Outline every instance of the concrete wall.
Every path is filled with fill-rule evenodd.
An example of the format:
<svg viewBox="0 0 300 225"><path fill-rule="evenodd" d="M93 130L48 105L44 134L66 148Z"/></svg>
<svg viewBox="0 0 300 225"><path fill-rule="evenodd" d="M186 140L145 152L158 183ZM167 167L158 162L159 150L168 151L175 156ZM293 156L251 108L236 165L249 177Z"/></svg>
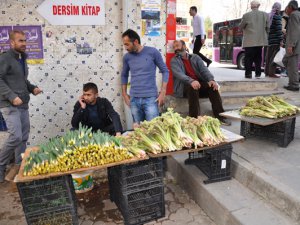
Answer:
<svg viewBox="0 0 300 225"><path fill-rule="evenodd" d="M120 77L122 66L123 47L121 37L124 28L130 28L136 30L141 34L141 0L125 0L127 5L127 12L122 11L122 0L105 1L106 17L106 26L52 26L36 12L36 8L44 1L40 0L5 0L0 2L0 26L9 25L42 25L45 64L33 65L29 66L30 72L29 79L32 83L36 84L44 90L44 94L32 97L30 105L31 129L31 133L28 145L35 145L40 143L51 137L62 134L71 127L70 123L73 107L78 97L82 93L82 84L90 81L96 83L100 91L100 95L109 99L115 108L120 114L124 125L125 123L124 107L121 94ZM166 0L162 0L161 20L162 28L162 35L159 37L151 37L143 36L142 43L147 45L156 47L165 55L166 48L165 43ZM80 55L76 53L76 48L74 43L66 43L65 39L76 35L77 43L89 42L94 52L90 55ZM46 31L50 31L54 34L49 38L46 38ZM122 20L127 17L127 21ZM122 13L126 13L124 17Z"/></svg>

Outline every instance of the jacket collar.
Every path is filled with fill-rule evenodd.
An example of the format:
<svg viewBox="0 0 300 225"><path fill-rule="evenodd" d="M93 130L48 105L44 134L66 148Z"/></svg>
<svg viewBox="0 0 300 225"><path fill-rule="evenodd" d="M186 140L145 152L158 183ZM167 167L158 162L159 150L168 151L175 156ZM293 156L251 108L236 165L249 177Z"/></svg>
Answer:
<svg viewBox="0 0 300 225"><path fill-rule="evenodd" d="M20 53L11 48L12 49L8 50L8 53L16 59L19 60L20 59L19 56L20 58L20 54L22 58L26 60L27 58L27 54L25 53Z"/></svg>
<svg viewBox="0 0 300 225"><path fill-rule="evenodd" d="M187 53L188 57L188 59L192 59L191 58L193 54L191 54ZM175 55L177 58L182 60L182 56L180 55Z"/></svg>

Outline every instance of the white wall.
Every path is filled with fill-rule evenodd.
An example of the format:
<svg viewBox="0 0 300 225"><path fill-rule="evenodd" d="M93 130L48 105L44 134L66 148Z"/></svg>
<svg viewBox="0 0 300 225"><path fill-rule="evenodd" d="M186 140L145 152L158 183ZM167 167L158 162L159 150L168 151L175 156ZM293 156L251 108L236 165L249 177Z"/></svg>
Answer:
<svg viewBox="0 0 300 225"><path fill-rule="evenodd" d="M81 93L83 84L90 81L96 83L100 91L100 95L109 99L112 103L115 109L120 113L123 124L125 123L125 118L120 83L120 75L122 67L122 57L124 53L122 44L121 35L123 31L123 13L121 0L105 1L106 17L106 26L52 26L37 13L35 9L44 1L41 0L11 0L0 2L0 25L43 25L43 40L45 64L41 65L30 65L30 70L29 79L32 83L36 84L44 90L44 94L37 96L32 96L30 106L31 128L31 134L29 140L29 145L34 145L39 144L51 137L62 134L71 127L70 123L74 104ZM125 0L128 5L128 12L125 12L128 19L128 27L141 33L141 8L141 0ZM142 37L142 43L147 45L157 47L164 56L166 51L165 42L165 19L166 1L162 0L161 20L163 33L160 37ZM76 53L76 48L74 43L66 43L65 39L76 35L78 43L88 42L93 48L93 53L90 55L80 55ZM49 38L46 38L46 31L50 31L54 34Z"/></svg>

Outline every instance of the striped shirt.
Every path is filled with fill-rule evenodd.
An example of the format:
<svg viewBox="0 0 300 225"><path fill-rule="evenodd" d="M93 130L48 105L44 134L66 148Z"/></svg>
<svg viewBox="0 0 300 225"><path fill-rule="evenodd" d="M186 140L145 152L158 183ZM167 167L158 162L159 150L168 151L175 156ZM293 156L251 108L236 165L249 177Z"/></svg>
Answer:
<svg viewBox="0 0 300 225"><path fill-rule="evenodd" d="M268 44L271 45L280 45L280 43L283 39L282 26L282 19L281 15L277 14L274 14L271 26L270 25L270 30L268 36Z"/></svg>

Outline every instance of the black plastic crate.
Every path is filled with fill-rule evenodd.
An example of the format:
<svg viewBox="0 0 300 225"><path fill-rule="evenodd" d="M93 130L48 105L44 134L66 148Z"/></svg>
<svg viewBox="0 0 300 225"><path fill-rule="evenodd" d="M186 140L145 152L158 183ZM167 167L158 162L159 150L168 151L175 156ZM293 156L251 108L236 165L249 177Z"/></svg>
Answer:
<svg viewBox="0 0 300 225"><path fill-rule="evenodd" d="M245 137L256 137L268 139L278 143L278 146L283 147L287 147L290 142L294 139L294 135L295 129L296 118L292 118L287 120L266 126L263 126L243 121L241 121L240 134Z"/></svg>
<svg viewBox="0 0 300 225"><path fill-rule="evenodd" d="M116 204L121 212L123 216L125 225L135 225L142 224L161 218L165 216L165 212L164 189L164 185L159 185L161 186L154 187L147 189L141 190L134 193L127 194L123 194L123 193L119 191L116 196L117 197Z"/></svg>
<svg viewBox="0 0 300 225"><path fill-rule="evenodd" d="M7 131L7 127L4 119L0 111L0 131Z"/></svg>
<svg viewBox="0 0 300 225"><path fill-rule="evenodd" d="M39 224L38 220L39 221L49 221L45 224L58 225L57 218L61 218L63 219L60 224L70 224L74 225L78 224L76 198L74 189L72 179L70 175L67 176L64 176L22 183L17 183L18 190L23 207L27 222L30 225L35 224ZM60 215L70 215L68 216L62 216ZM69 218L68 222L64 222Z"/></svg>
<svg viewBox="0 0 300 225"><path fill-rule="evenodd" d="M114 186L118 186L124 192L128 192L132 191L135 192L136 190L141 188L141 186L146 187L158 185L162 184L163 178L163 162L162 158L150 158L152 159L137 162L135 163L123 165L112 167L108 169L108 175L109 183L110 187Z"/></svg>
<svg viewBox="0 0 300 225"><path fill-rule="evenodd" d="M210 183L222 181L231 179L231 164L232 144L226 144L224 145L218 146L210 149L196 152L189 153L189 158L185 162L185 164L192 164L198 167L208 178L207 180L203 180L205 184Z"/></svg>

